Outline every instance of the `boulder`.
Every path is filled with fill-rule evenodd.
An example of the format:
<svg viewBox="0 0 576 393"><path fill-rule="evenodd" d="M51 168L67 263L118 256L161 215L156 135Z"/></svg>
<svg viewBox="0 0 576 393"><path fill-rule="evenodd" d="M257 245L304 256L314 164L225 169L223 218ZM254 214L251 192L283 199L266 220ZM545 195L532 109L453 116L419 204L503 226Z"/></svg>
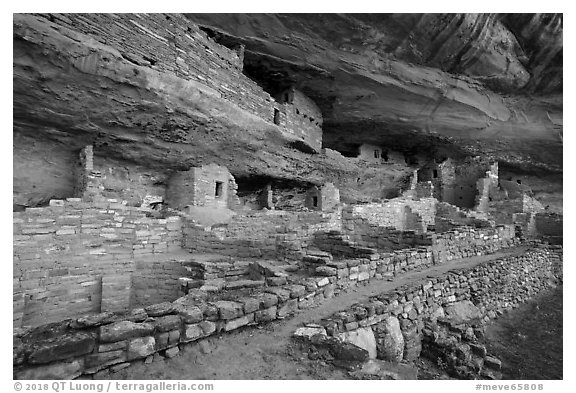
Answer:
<svg viewBox="0 0 576 393"><path fill-rule="evenodd" d="M374 359L377 357L376 340L373 332L370 327L356 329L355 331L347 332L339 334L338 338L344 342L348 342L366 350L369 354L369 358Z"/></svg>
<svg viewBox="0 0 576 393"><path fill-rule="evenodd" d="M445 312L446 316L443 318L448 321L453 325L468 324L479 324L482 318L482 314L479 308L474 305L470 300L464 300L450 305L445 307Z"/></svg>

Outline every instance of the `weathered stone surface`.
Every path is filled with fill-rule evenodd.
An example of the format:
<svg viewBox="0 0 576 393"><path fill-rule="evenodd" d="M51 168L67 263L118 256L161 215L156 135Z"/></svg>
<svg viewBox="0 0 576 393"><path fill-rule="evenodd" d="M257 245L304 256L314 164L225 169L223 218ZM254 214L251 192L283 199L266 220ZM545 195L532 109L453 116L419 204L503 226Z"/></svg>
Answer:
<svg viewBox="0 0 576 393"><path fill-rule="evenodd" d="M130 313L127 317L126 319L133 322L141 322L145 321L148 317L148 315L144 309L142 308L138 308L130 311Z"/></svg>
<svg viewBox="0 0 576 393"><path fill-rule="evenodd" d="M341 341L353 344L361 348L365 349L368 353L371 359L376 359L377 356L376 341L374 334L371 328L365 327L367 328L360 328L354 331L341 333L338 337Z"/></svg>
<svg viewBox="0 0 576 393"><path fill-rule="evenodd" d="M254 312L258 310L260 306L260 300L252 297L246 297L248 298L243 298L238 300L243 304L243 310L245 314L248 314Z"/></svg>
<svg viewBox="0 0 576 393"><path fill-rule="evenodd" d="M290 294L291 298L298 298L306 294L306 290L305 286L301 285L292 285L287 288L290 290Z"/></svg>
<svg viewBox="0 0 576 393"><path fill-rule="evenodd" d="M190 324L192 325L187 325L185 326L184 335L182 339L182 341L186 342L196 340L204 336L205 334L200 324Z"/></svg>
<svg viewBox="0 0 576 393"><path fill-rule="evenodd" d="M277 304L278 302L278 297L275 295L271 293L262 293L257 296L261 303L261 308L265 309L273 306Z"/></svg>
<svg viewBox="0 0 576 393"><path fill-rule="evenodd" d="M484 365L488 368L498 371L500 370L502 365L500 360L492 356L485 356L484 359Z"/></svg>
<svg viewBox="0 0 576 393"><path fill-rule="evenodd" d="M224 328L225 331L230 331L246 325L251 322L247 316L246 316L241 317L236 319L228 320L225 325Z"/></svg>
<svg viewBox="0 0 576 393"><path fill-rule="evenodd" d="M277 309L276 305L263 310L255 312L255 322L258 323L262 323L271 321L276 319Z"/></svg>
<svg viewBox="0 0 576 393"><path fill-rule="evenodd" d="M111 343L103 343L99 344L98 348L98 352L104 352L115 351L121 349L125 349L127 346L127 341L125 340L123 341L119 341Z"/></svg>
<svg viewBox="0 0 576 393"><path fill-rule="evenodd" d="M105 343L115 342L132 338L145 336L151 334L154 329L154 325L150 323L138 323L127 321L121 321L100 327L100 340Z"/></svg>
<svg viewBox="0 0 576 393"><path fill-rule="evenodd" d="M142 337L131 340L128 344L127 357L128 360L131 360L140 358L144 358L151 354L155 352L155 341L154 337L147 336L149 337Z"/></svg>
<svg viewBox="0 0 576 393"><path fill-rule="evenodd" d="M62 360L79 356L92 352L96 342L93 335L82 332L78 332L57 337L49 341L42 342L32 350L28 357L28 361L32 364L50 363L55 361Z"/></svg>
<svg viewBox="0 0 576 393"><path fill-rule="evenodd" d="M117 320L118 316L112 312L105 312L97 314L83 317L77 319L70 324L71 327L79 329L82 328L87 328L111 323Z"/></svg>
<svg viewBox="0 0 576 393"><path fill-rule="evenodd" d="M324 327L300 327L294 332L293 336L297 338L305 339L306 340L310 340L312 336L316 335L320 335L326 337L327 337L326 331Z"/></svg>
<svg viewBox="0 0 576 393"><path fill-rule="evenodd" d="M368 351L355 345L351 343L335 340L330 344L329 351L336 359L341 360L361 362L367 361L369 359L369 355Z"/></svg>
<svg viewBox="0 0 576 393"><path fill-rule="evenodd" d="M203 320L203 314L199 307L193 306L186 306L179 304L178 305L174 305L174 309L182 318L184 322L189 324L193 323L197 323Z"/></svg>
<svg viewBox="0 0 576 393"><path fill-rule="evenodd" d="M216 330L216 325L214 322L208 321L203 321L199 323L204 335L209 335L215 332Z"/></svg>
<svg viewBox="0 0 576 393"><path fill-rule="evenodd" d="M144 308L146 312L149 316L153 317L157 317L169 314L173 312L174 312L174 306L172 303L168 302L162 302L164 303L155 304Z"/></svg>
<svg viewBox="0 0 576 393"><path fill-rule="evenodd" d="M264 289L265 292L271 293L277 296L279 301L280 302L284 302L290 299L290 291L286 289L277 287L269 287Z"/></svg>
<svg viewBox="0 0 576 393"><path fill-rule="evenodd" d="M455 325L462 324L479 324L482 317L481 311L472 302L468 300L457 302L446 307L445 306L445 311L446 315L445 318Z"/></svg>
<svg viewBox="0 0 576 393"><path fill-rule="evenodd" d="M158 332L166 332L179 329L181 325L181 319L179 315L168 315L157 318L154 324Z"/></svg>
<svg viewBox="0 0 576 393"><path fill-rule="evenodd" d="M404 345L404 341L399 322L396 317L389 317L373 327L376 338L377 346L377 357L380 359L395 362L399 362L403 359Z"/></svg>
<svg viewBox="0 0 576 393"><path fill-rule="evenodd" d="M332 267L324 266L320 266L315 269L316 274L322 276L336 276L337 274L337 269Z"/></svg>
<svg viewBox="0 0 576 393"><path fill-rule="evenodd" d="M177 356L180 351L178 347L174 347L167 349L165 352L165 356L168 358L172 358L176 356Z"/></svg>
<svg viewBox="0 0 576 393"><path fill-rule="evenodd" d="M27 368L20 371L16 372L15 378L19 380L54 380L73 379L81 375L81 372L83 368L83 360L75 360L71 362L63 362L35 367Z"/></svg>
<svg viewBox="0 0 576 393"><path fill-rule="evenodd" d="M228 320L234 319L239 317L243 315L243 306L241 303L230 301L218 301L214 304L218 309L219 315L221 319Z"/></svg>
<svg viewBox="0 0 576 393"><path fill-rule="evenodd" d="M92 372L96 372L103 368L108 366L126 361L126 352L123 350L119 350L115 351L105 352L88 355L85 359L85 367Z"/></svg>
<svg viewBox="0 0 576 393"><path fill-rule="evenodd" d="M290 314L295 313L298 309L298 299L288 299L284 304L279 306L277 312L277 314L279 318L283 318Z"/></svg>

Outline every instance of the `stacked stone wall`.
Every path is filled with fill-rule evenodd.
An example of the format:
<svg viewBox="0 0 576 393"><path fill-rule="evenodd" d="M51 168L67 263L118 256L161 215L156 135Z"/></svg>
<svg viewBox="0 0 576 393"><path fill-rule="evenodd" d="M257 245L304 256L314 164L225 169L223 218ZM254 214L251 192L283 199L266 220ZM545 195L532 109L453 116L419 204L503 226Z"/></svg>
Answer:
<svg viewBox="0 0 576 393"><path fill-rule="evenodd" d="M34 325L48 321L55 321L89 312L98 312L102 309L118 311L129 307L131 274L135 271L135 260L181 250L182 235L180 217L176 216L163 219L150 218L137 208L128 206L113 199L88 203L74 198L63 201L53 200L47 208L29 208L23 212L13 213L13 261L14 325Z"/></svg>
<svg viewBox="0 0 576 393"><path fill-rule="evenodd" d="M428 226L432 226L435 224L436 206L438 201L434 198L423 198L419 199L405 198L396 198L384 203L375 203L351 206L349 209L351 216L361 217L370 223L384 227L391 227L400 230L413 230L419 232L426 232ZM419 220L412 215L418 215Z"/></svg>
<svg viewBox="0 0 576 393"><path fill-rule="evenodd" d="M196 289L171 303L166 302L134 310L127 316L105 313L69 320L57 325L47 325L33 330L15 329L13 341L14 378L19 379L51 379L74 378L84 374L101 376L111 369L120 368L159 352L169 357L174 356L183 346L209 336L243 327L265 323L311 307L335 295L336 284L355 283L373 279L385 279L410 265L421 260L417 252L385 255L379 261L353 260L334 268L339 274L335 276L311 278L300 284L289 284L265 288L263 292L234 301L208 301ZM486 318L495 317L497 312L516 305L548 286L554 274L561 275L561 249L536 249L522 256L500 259L468 269L452 270L441 277L412 284L378 296L369 302L356 305L349 311L343 311L319 322L330 335L376 325L388 318L399 318L405 335L423 320L437 314L438 310L460 300L470 299L479 306ZM404 352L413 355L415 351Z"/></svg>
<svg viewBox="0 0 576 393"><path fill-rule="evenodd" d="M506 257L465 269L454 269L437 278L429 278L400 287L372 298L367 302L356 304L345 310L342 310L319 322L330 336L336 336L368 327L372 329L378 339L382 327L391 325L391 319L396 319L396 325L401 327L403 338L403 347L399 348L400 360L413 361L420 355L422 330L425 321L435 321L445 315L445 310L459 302L470 301L480 309L480 322L495 318L504 311L516 307L562 279L562 249L555 247L534 248L521 256ZM418 334L413 334L415 327Z"/></svg>
<svg viewBox="0 0 576 393"><path fill-rule="evenodd" d="M217 225L207 228L195 224L193 220L187 220L184 227L184 247L190 251L202 253L214 253L245 258L252 258L300 260L310 245L315 232L341 229L340 211L330 213L316 212L298 212L268 211L236 215L230 223Z"/></svg>

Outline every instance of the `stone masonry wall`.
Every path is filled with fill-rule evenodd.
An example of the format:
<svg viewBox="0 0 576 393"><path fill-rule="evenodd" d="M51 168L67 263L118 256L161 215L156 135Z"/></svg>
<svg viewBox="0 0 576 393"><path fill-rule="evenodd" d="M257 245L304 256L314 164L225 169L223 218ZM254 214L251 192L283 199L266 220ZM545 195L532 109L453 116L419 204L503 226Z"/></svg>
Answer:
<svg viewBox="0 0 576 393"><path fill-rule="evenodd" d="M311 243L314 233L324 231L341 228L340 212L297 212L271 211L265 212L260 211L247 214L237 214L229 224L221 224L208 228L197 225L191 220L186 220L184 224L184 247L191 251L202 253L214 253L245 258L260 258L300 260Z"/></svg>
<svg viewBox="0 0 576 393"><path fill-rule="evenodd" d="M179 289L179 279L189 275L185 265L189 257L182 260L166 260L158 259L149 261L138 259L135 262L135 269L131 276L131 291L130 308L134 308L143 307L162 302L175 300L180 296Z"/></svg>
<svg viewBox="0 0 576 393"><path fill-rule="evenodd" d="M323 120L321 111L313 101L298 90L292 89L291 94L292 102L286 102L281 105L281 110L280 125L284 127L286 131L292 135L298 140L302 140L319 152L322 147L322 126Z"/></svg>
<svg viewBox="0 0 576 393"><path fill-rule="evenodd" d="M89 36L98 41L117 49L126 60L137 65L149 67L164 73L169 73L186 80L193 80L214 89L223 98L270 123L274 123L274 109L279 109L284 106L278 103L256 83L242 73L243 61L236 51L218 44L196 25L180 14L108 14L50 14L53 22ZM292 139L304 139L310 146L319 151L321 147L321 125L322 117L312 100L297 95L295 101L305 113L315 113L313 117L318 126L294 112L299 107L286 106L286 123L280 130ZM48 14L39 16L49 18Z"/></svg>
<svg viewBox="0 0 576 393"><path fill-rule="evenodd" d="M439 277L412 283L374 297L365 303L356 304L318 322L330 337L368 327L373 330L378 340L383 324L390 325L390 319L396 319L396 325L401 327L403 348L399 348L399 361L403 359L407 361L414 361L420 356L422 331L425 321L433 321L445 315L445 311L458 302L470 301L480 309L480 320L485 321L495 318L503 311L517 306L549 287L554 280L562 278L562 248L534 248L521 256L508 257L496 260L470 268L454 269Z"/></svg>
<svg viewBox="0 0 576 393"><path fill-rule="evenodd" d="M263 292L234 301L207 301L201 290L192 290L185 296L170 303L166 302L134 310L125 316L106 313L65 321L58 325L47 325L35 330L15 329L13 340L14 379L71 379L84 374L102 376L109 373L109 369L124 367L135 361L143 360L159 351L167 357L175 356L183 346L221 332L228 332L242 327L265 323L310 307L334 296L336 284L355 283L373 279L386 279L394 276L394 272L422 262L417 251L385 256L377 261L357 260L334 262L335 276L308 278L300 284L289 284L264 288ZM452 270L443 277L427 280L381 295L367 303L354 306L351 312L340 312L320 322L330 335L376 324L389 317L415 321L432 315L441 308L461 299L470 299L481 305L486 317L493 317L499 309L506 308L525 300L546 285L551 273L561 274L561 249L543 249L532 251L523 256L493 261L470 269Z"/></svg>
<svg viewBox="0 0 576 393"><path fill-rule="evenodd" d="M141 206L146 200L163 201L165 194L167 175L161 171L122 161L115 160L111 158L94 155L94 168L100 172L101 176L101 183L103 187L102 196L109 199L127 200L128 206Z"/></svg>
<svg viewBox="0 0 576 393"><path fill-rule="evenodd" d="M375 203L351 206L351 215L361 217L371 223L385 227L392 227L398 230L413 230L419 232L426 232L427 226L434 225L437 200L433 198L423 198L419 199L405 198L396 198L384 203ZM410 225L409 217L416 213L420 219L420 223L415 225ZM406 207L410 208L407 211Z"/></svg>
<svg viewBox="0 0 576 393"><path fill-rule="evenodd" d="M14 297L13 310L15 326L29 326L102 310L124 310L129 307L131 274L135 271L135 260L181 250L182 236L180 218L176 216L163 219L148 218L138 208L130 207L113 199L93 202L83 202L79 199L71 198L64 201L53 200L48 207L29 209L13 214L13 228L14 242L13 253L14 263L13 289Z"/></svg>

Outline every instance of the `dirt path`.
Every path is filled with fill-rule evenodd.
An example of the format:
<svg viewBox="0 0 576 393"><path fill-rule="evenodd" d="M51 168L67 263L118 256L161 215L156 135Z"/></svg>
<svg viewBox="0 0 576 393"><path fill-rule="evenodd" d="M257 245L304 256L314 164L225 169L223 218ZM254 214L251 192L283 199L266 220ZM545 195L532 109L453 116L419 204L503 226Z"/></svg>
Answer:
<svg viewBox="0 0 576 393"><path fill-rule="evenodd" d="M276 321L260 327L249 327L208 339L202 342L186 346L176 358L165 360L158 355L152 364L139 363L110 375L110 379L338 379L347 378L346 372L330 367L323 367L317 363L309 363L290 338L295 329L306 322L314 322L370 297L425 278L439 276L455 268L471 267L492 260L508 256L519 255L525 252L528 247L518 247L493 254L462 259L424 269L420 271L411 271L397 277L392 281L374 280L363 286L354 287L314 307L300 312L290 319Z"/></svg>

